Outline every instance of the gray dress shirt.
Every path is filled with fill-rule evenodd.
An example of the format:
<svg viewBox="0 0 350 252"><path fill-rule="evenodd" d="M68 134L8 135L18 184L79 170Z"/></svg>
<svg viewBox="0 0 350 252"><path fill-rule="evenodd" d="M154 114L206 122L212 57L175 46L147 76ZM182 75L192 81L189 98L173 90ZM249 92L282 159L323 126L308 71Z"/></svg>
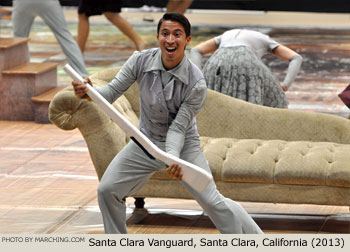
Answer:
<svg viewBox="0 0 350 252"><path fill-rule="evenodd" d="M167 71L162 64L161 55L161 50L157 48L140 51L136 51L128 60L112 81L106 86L97 89L111 104L119 97L137 80L140 98L140 114L139 129L152 141L166 141L166 151L179 157L185 138L194 136L198 136L195 117L204 105L207 89L203 75L196 65L190 62L185 55L181 62L174 68ZM168 80L168 83L163 83L164 80Z"/></svg>

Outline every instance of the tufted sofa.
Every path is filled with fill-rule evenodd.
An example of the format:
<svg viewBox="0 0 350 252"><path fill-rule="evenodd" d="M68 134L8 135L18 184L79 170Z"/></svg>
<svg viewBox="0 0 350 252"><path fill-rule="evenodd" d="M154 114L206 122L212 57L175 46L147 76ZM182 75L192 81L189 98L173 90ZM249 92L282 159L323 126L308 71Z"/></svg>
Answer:
<svg viewBox="0 0 350 252"><path fill-rule="evenodd" d="M219 191L227 197L240 201L305 204L337 205L350 206L350 121L340 117L324 114L272 108L255 105L210 90L204 107L197 117L198 129L201 136L201 145L208 160ZM58 127L65 130L79 129L87 144L99 180L114 156L121 150L128 140L119 127L113 122L92 102L76 98L71 87L67 87L58 93L50 103L49 118ZM178 182L170 178L162 171L154 174L150 180L134 197L192 198ZM135 84L113 104L125 116L134 124L138 125L139 106L137 85ZM89 77L95 86L106 85L115 75L120 68L108 68Z"/></svg>

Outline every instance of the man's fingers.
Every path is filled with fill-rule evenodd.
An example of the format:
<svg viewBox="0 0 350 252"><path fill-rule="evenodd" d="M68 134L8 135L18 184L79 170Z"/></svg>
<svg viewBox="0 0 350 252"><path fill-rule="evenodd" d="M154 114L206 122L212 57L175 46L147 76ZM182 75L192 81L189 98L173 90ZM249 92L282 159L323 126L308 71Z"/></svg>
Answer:
<svg viewBox="0 0 350 252"><path fill-rule="evenodd" d="M181 171L181 167L177 167L175 168L174 166L174 176L178 178L180 175Z"/></svg>
<svg viewBox="0 0 350 252"><path fill-rule="evenodd" d="M175 178L180 180L182 179L182 175L181 168L178 164L174 164L170 166L166 171L166 172L170 177Z"/></svg>
<svg viewBox="0 0 350 252"><path fill-rule="evenodd" d="M75 94L79 97L81 98L82 97L87 93L87 87L79 82L75 81L72 82L72 83L74 90Z"/></svg>

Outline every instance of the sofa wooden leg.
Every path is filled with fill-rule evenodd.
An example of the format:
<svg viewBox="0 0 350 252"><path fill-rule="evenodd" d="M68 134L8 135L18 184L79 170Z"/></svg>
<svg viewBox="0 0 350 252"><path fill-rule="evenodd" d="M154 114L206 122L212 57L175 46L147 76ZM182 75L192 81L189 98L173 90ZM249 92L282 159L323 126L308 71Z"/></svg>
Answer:
<svg viewBox="0 0 350 252"><path fill-rule="evenodd" d="M135 208L144 208L145 203L144 198L137 197L133 198L135 199L134 205L135 203Z"/></svg>

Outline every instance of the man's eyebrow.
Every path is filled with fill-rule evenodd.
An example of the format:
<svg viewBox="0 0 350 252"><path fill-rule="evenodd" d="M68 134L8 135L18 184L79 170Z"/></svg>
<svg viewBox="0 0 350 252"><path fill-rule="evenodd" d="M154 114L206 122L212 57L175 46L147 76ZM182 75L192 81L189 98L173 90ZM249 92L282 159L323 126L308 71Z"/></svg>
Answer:
<svg viewBox="0 0 350 252"><path fill-rule="evenodd" d="M178 31L183 32L184 32L182 29L178 28L173 31L180 32ZM169 31L169 29L167 28L162 28L161 31Z"/></svg>

